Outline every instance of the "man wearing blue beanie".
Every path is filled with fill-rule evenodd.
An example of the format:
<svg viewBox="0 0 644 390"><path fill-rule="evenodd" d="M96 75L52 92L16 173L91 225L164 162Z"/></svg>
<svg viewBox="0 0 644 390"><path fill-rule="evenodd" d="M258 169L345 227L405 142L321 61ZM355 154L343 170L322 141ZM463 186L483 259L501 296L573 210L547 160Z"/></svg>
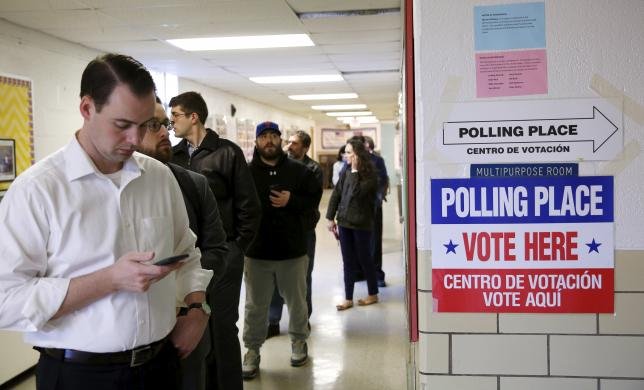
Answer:
<svg viewBox="0 0 644 390"><path fill-rule="evenodd" d="M250 167L262 208L262 216L258 233L246 254L245 271L246 297L243 340L248 351L244 357L242 372L244 379L253 379L259 373L260 349L266 338L269 305L276 285L286 303L289 314L289 333L292 345L291 365L297 367L306 364L309 356L306 341L309 335L308 322L308 306L306 300L307 287L306 280L308 263L307 246L300 216L318 205L322 194L322 189L314 175L306 166L295 160L289 159L282 149L279 126L273 122L263 122L256 127L256 147Z"/></svg>

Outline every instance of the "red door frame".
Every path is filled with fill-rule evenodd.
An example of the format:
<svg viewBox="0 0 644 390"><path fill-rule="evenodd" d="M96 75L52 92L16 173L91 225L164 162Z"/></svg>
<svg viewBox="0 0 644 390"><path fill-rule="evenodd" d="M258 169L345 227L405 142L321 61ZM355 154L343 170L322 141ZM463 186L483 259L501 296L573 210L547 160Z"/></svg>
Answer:
<svg viewBox="0 0 644 390"><path fill-rule="evenodd" d="M417 342L419 337L418 320L418 298L417 289L418 285L416 232L416 207L415 136L415 104L414 71L414 48L413 25L413 0L404 0L404 65L405 101L404 105L405 111L406 153L407 181L406 190L407 200L407 217L406 224L407 232L406 236L407 240L408 272L407 285L408 289L409 337L412 342Z"/></svg>

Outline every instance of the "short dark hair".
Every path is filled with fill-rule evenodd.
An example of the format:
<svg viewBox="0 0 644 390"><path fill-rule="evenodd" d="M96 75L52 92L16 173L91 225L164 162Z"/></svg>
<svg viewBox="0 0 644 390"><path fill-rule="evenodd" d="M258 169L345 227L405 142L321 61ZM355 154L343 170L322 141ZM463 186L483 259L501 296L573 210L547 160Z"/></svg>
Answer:
<svg viewBox="0 0 644 390"><path fill-rule="evenodd" d="M338 154L337 157L337 161L341 161L343 160L343 156L345 153L346 146L344 144L343 146L339 148Z"/></svg>
<svg viewBox="0 0 644 390"><path fill-rule="evenodd" d="M373 138L372 138L369 136L364 136L366 145L367 145L369 149L373 151L375 148L375 144Z"/></svg>
<svg viewBox="0 0 644 390"><path fill-rule="evenodd" d="M365 137L361 135L355 135L350 138L349 139L347 142L348 143L353 140L354 141L360 142L364 144L366 143Z"/></svg>
<svg viewBox="0 0 644 390"><path fill-rule="evenodd" d="M208 116L208 111L206 103L202 96L198 93L193 91L189 91L178 95L172 98L169 103L169 107L181 106L186 114L190 114L195 113L197 114L201 123L205 125L205 122Z"/></svg>
<svg viewBox="0 0 644 390"><path fill-rule="evenodd" d="M294 135L299 138L301 142L303 147L308 148L310 147L311 143L311 139L310 135L306 132L301 130L297 130Z"/></svg>
<svg viewBox="0 0 644 390"><path fill-rule="evenodd" d="M113 53L109 53L97 57L89 63L83 72L81 80L80 93L80 97L89 96L94 102L97 112L100 112L102 108L108 101L110 96L118 84L123 84L127 85L132 93L139 97L143 97L148 94L156 91L155 85L152 77L146 68L140 62L129 56Z"/></svg>

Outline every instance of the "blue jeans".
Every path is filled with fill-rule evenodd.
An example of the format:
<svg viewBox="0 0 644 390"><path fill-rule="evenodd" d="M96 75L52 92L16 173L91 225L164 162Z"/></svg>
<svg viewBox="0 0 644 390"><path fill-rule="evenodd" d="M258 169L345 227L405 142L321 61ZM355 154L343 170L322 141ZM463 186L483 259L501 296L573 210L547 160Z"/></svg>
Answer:
<svg viewBox="0 0 644 390"><path fill-rule="evenodd" d="M306 278L307 287L306 300L308 307L308 318L310 318L312 311L311 288L312 290L312 273L314 264L314 260L316 243L316 238L315 229L305 232L305 237L307 241L307 255L309 260ZM277 286L274 290L269 310L269 324L279 324L282 316L284 301L280 295Z"/></svg>

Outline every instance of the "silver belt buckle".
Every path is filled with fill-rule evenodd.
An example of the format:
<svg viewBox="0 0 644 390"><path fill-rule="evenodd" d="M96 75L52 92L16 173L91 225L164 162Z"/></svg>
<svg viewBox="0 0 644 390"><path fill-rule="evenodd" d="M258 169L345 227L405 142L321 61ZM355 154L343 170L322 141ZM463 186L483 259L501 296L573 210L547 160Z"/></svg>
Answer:
<svg viewBox="0 0 644 390"><path fill-rule="evenodd" d="M146 346L135 349L132 350L131 360L130 367L136 367L144 364L149 361L152 353L152 349L150 345L146 345Z"/></svg>

